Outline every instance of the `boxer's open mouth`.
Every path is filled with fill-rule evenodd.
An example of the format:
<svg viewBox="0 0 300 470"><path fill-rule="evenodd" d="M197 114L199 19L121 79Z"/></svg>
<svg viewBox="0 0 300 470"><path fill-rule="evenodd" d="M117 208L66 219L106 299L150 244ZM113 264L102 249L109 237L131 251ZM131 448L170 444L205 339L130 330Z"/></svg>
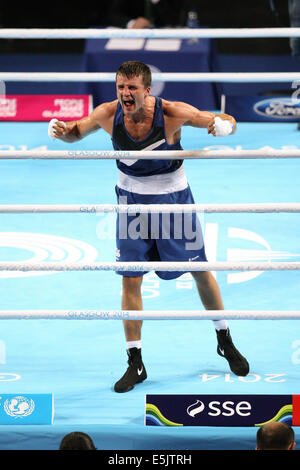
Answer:
<svg viewBox="0 0 300 470"><path fill-rule="evenodd" d="M123 103L125 107L129 109L134 105L135 101L131 99L127 99L129 100L123 100Z"/></svg>

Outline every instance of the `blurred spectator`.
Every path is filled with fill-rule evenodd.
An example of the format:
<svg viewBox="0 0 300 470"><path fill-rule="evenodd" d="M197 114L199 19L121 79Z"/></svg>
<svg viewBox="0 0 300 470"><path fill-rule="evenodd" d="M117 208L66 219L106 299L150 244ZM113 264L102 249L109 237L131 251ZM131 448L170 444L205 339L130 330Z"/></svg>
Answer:
<svg viewBox="0 0 300 470"><path fill-rule="evenodd" d="M163 27L186 26L187 13L190 9L199 5L199 1L193 0L132 0L129 2L125 0L112 0L109 2L102 2L100 11L94 10L94 18L92 13L90 17L90 23L100 26L110 26L136 28L159 27Z"/></svg>
<svg viewBox="0 0 300 470"><path fill-rule="evenodd" d="M59 450L97 450L91 438L88 434L81 432L72 432L64 436L60 444Z"/></svg>
<svg viewBox="0 0 300 470"><path fill-rule="evenodd" d="M289 0L288 6L289 8L290 26L293 27L300 27L300 0ZM290 41L290 45L292 53L293 56L299 60L300 60L300 38L298 37L296 38L291 38Z"/></svg>
<svg viewBox="0 0 300 470"><path fill-rule="evenodd" d="M263 425L257 432L256 441L257 439L257 445L256 450L294 450L295 446L294 436L294 432L292 428L287 424L282 422L271 422Z"/></svg>

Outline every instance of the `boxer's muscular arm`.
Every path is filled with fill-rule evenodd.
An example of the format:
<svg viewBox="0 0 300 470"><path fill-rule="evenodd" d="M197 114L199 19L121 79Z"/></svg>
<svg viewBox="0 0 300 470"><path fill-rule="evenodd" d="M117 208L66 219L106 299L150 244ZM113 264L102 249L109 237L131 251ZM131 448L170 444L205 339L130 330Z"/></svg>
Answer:
<svg viewBox="0 0 300 470"><path fill-rule="evenodd" d="M165 114L166 128L169 129L171 134L179 131L182 126L188 126L200 128L206 128L209 134L215 135L227 135L236 131L236 121L232 116L225 114L217 114L207 111L202 111L186 103L180 102L172 102L163 100L164 112ZM220 118L216 122L215 118Z"/></svg>
<svg viewBox="0 0 300 470"><path fill-rule="evenodd" d="M49 126L48 133L50 137L56 138L66 142L74 142L78 141L101 128L108 132L111 136L113 125L113 120L117 103L115 100L114 102L104 103L95 108L90 115L79 120L66 122L55 120L50 121Z"/></svg>

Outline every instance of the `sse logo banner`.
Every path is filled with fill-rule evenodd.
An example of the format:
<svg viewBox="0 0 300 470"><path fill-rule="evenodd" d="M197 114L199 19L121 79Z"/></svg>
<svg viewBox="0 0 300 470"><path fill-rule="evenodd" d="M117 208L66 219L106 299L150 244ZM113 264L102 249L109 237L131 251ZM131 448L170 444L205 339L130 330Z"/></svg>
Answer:
<svg viewBox="0 0 300 470"><path fill-rule="evenodd" d="M300 395L146 395L146 411L145 424L151 426L202 426L245 427L260 426L268 421L282 421L294 426L300 426Z"/></svg>

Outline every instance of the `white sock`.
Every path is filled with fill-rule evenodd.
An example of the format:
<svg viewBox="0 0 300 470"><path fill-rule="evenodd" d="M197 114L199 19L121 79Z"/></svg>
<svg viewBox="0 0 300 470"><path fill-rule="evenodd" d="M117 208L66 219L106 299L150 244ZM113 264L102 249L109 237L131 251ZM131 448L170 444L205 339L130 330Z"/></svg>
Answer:
<svg viewBox="0 0 300 470"><path fill-rule="evenodd" d="M141 349L141 340L136 340L138 341L127 341L126 344L126 348L127 350L133 348Z"/></svg>
<svg viewBox="0 0 300 470"><path fill-rule="evenodd" d="M217 331L224 329L225 331L228 327L228 325L227 320L221 319L223 320L213 320L214 326Z"/></svg>

